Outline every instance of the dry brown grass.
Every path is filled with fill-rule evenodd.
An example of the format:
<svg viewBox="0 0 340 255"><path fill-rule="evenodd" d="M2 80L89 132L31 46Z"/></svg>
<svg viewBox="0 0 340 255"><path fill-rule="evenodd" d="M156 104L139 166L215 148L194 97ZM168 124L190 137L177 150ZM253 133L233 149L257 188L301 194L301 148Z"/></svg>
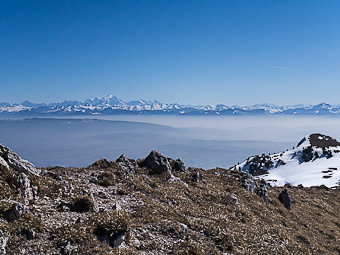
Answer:
<svg viewBox="0 0 340 255"><path fill-rule="evenodd" d="M241 172L222 169L209 170L195 169L203 174L203 182L195 183L192 177L193 169L184 172L173 172L181 181L169 182L167 173L149 175L149 169L141 168L132 179L121 178L117 165L107 164L106 168L97 165L86 168L54 169L60 174L64 174L65 182L59 182L47 176L31 181L40 185L43 195L50 199L36 206L41 206L45 203L43 211L37 211L36 215L29 214L14 222L1 222L0 227L10 234L10 238L7 249L10 254L18 254L22 247L47 254L59 253L68 242L76 248L72 254L143 254L232 254L340 254L340 248L340 190L321 187L304 188L300 187L287 187L293 201L292 210L288 211L277 198L282 188L270 188L269 193L269 203L267 207L259 196L251 194L240 185ZM64 189L61 195L69 201L92 191L96 202L101 207L115 203L121 203L121 210L108 209L108 211L58 212L56 200L60 195L60 189ZM125 232L125 243L123 247L113 248L99 240L99 234L114 234ZM89 182L89 176L94 175L98 176L102 173L111 173L114 181L105 187ZM23 228L33 228L38 233L36 239L28 241L15 232ZM1 190L9 189L11 198L17 199L15 190L7 185L2 185ZM44 222L39 218L47 214L51 222ZM237 195L238 203L233 200L232 196ZM71 193L65 196L64 191ZM40 243L40 248L35 247Z"/></svg>

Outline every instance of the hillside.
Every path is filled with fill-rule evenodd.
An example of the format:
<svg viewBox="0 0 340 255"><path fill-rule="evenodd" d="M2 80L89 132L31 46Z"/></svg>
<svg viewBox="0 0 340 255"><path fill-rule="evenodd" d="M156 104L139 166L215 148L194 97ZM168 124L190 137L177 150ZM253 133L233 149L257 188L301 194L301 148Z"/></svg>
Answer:
<svg viewBox="0 0 340 255"><path fill-rule="evenodd" d="M283 186L286 182L294 186L301 184L305 186L325 185L328 187L332 187L339 186L340 182L340 143L335 139L329 136L317 133L315 133L305 137L297 144L296 148L278 153L267 155L257 155L249 157L246 161L235 166L233 168L255 175L259 175L273 185Z"/></svg>
<svg viewBox="0 0 340 255"><path fill-rule="evenodd" d="M38 169L5 147L0 146L0 249L3 254L247 254L340 254L340 223L339 214L340 188L331 189L324 186L307 188L300 186L272 187L264 181L254 179L251 175L237 170L219 169L204 170L185 167L181 160L173 160L153 151L144 159L136 161L122 156L113 162L102 159L87 167L81 168L69 168L57 167Z"/></svg>

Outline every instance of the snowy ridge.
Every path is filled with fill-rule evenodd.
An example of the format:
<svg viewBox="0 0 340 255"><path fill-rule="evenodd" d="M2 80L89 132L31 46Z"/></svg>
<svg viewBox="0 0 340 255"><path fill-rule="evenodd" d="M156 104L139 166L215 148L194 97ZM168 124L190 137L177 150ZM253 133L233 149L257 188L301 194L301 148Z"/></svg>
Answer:
<svg viewBox="0 0 340 255"><path fill-rule="evenodd" d="M0 114L6 114L13 115L18 114L22 115L43 114L51 115L76 114L85 114L89 115L96 114L120 114L124 113L141 114L166 114L189 115L335 115L340 114L340 105L331 105L323 103L316 105L305 105L281 106L270 104L260 104L248 106L242 105L227 105L223 104L211 105L202 105L198 106L192 105L185 105L174 103L167 104L156 101L137 100L126 102L112 95L87 99L82 102L78 101L66 101L58 103L33 103L26 100L18 104L12 104L4 102L0 104Z"/></svg>
<svg viewBox="0 0 340 255"><path fill-rule="evenodd" d="M320 134L312 134L305 137L298 143L297 147L287 151L270 155L257 155L249 157L245 162L236 165L232 168L239 170L258 176L266 180L275 186L282 186L288 183L294 186L301 184L306 187L322 185L329 187L340 186L340 143L334 139L328 136Z"/></svg>

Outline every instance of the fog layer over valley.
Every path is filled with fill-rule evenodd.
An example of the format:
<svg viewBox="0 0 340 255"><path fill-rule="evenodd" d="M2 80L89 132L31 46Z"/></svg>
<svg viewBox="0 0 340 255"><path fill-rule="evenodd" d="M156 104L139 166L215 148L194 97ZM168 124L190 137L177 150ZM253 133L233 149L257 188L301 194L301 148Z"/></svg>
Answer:
<svg viewBox="0 0 340 255"><path fill-rule="evenodd" d="M187 129L187 134L200 139L223 140L261 141L288 142L295 144L308 134L317 132L324 133L336 138L340 138L340 118L335 116L168 116L160 115L156 116L144 115L140 116L130 115L107 115L105 116L97 116L91 117L109 120L114 120L140 122L144 122L169 126L183 129Z"/></svg>
<svg viewBox="0 0 340 255"><path fill-rule="evenodd" d="M208 128L206 119L202 118L202 128L181 125L188 122L181 119L182 123L164 119L165 124L174 124L177 128L164 125L126 121L113 121L89 119L37 119L11 120L0 120L0 143L10 147L15 151L38 166L86 166L101 158L115 159L123 153L132 158L142 158L154 149L174 158L181 158L186 165L205 168L224 167L229 167L253 154L266 153L274 151L280 151L293 146L295 142L288 141L284 142L257 141L246 136L241 140L242 134L247 135L243 128L232 125L230 130ZM240 132L236 139L227 140L234 132ZM198 119L192 119L198 123ZM140 117L139 121L144 119Z"/></svg>
<svg viewBox="0 0 340 255"><path fill-rule="evenodd" d="M90 119L46 119L40 118L32 119L0 120L0 143L10 147L15 151L39 166L59 165L66 166L86 166L101 158L115 159L123 153L132 158L142 158L154 149L174 158L180 158L189 166L208 168L213 168L217 166L226 168L244 160L250 155L277 152L289 149L297 143L301 138L310 133L319 132L328 134L336 138L340 137L340 119L323 117L237 117L195 116L191 117L183 116L105 116L106 120Z"/></svg>

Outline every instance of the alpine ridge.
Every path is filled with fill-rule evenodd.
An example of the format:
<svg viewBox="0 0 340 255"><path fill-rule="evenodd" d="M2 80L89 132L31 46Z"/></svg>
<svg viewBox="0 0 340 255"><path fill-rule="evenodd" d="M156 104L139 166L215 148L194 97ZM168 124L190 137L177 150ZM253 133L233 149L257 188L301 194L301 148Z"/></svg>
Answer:
<svg viewBox="0 0 340 255"><path fill-rule="evenodd" d="M313 105L304 105L282 106L267 104L260 104L248 106L240 105L227 105L223 104L211 105L188 105L173 103L163 103L156 101L137 100L126 102L112 95L87 99L82 102L78 101L66 101L58 103L33 103L26 100L21 103L15 103L11 104L6 102L0 103L0 116L21 116L44 115L52 116L67 115L98 115L121 114L163 114L186 115L336 115L340 114L340 105L332 105L324 103Z"/></svg>

